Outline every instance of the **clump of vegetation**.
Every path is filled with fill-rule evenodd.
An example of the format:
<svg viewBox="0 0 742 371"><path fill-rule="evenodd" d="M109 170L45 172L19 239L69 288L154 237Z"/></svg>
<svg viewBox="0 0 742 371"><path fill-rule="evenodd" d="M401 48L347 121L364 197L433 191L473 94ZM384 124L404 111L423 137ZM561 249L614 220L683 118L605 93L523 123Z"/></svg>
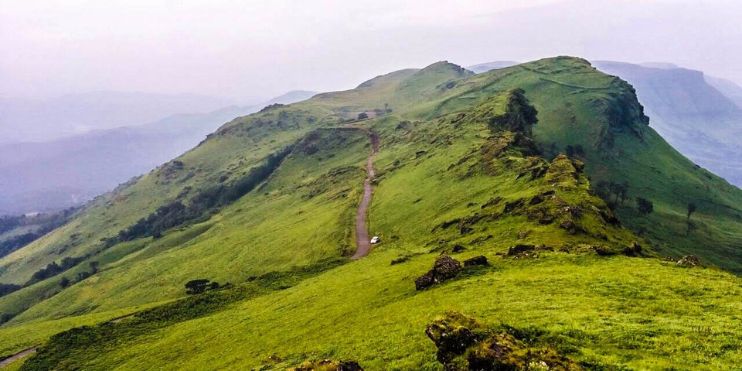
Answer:
<svg viewBox="0 0 742 371"><path fill-rule="evenodd" d="M8 284L0 283L0 297L1 297L16 291L22 288L22 286L14 284Z"/></svg>
<svg viewBox="0 0 742 371"><path fill-rule="evenodd" d="M186 292L187 294L192 295L199 294L203 293L208 290L214 290L220 287L217 282L212 282L207 279L197 279L189 281L185 284Z"/></svg>
<svg viewBox="0 0 742 371"><path fill-rule="evenodd" d="M195 295L151 309L136 313L126 321L118 322L107 322L94 326L85 326L73 328L55 335L31 357L22 366L21 370L42 370L59 369L68 358L92 352L103 352L106 347L121 341L134 340L141 336L171 324L201 317L223 309L231 303L258 295L262 292L243 287L236 287L229 290L218 290L207 292L202 295Z"/></svg>
<svg viewBox="0 0 742 371"><path fill-rule="evenodd" d="M44 213L33 215L7 216L0 216L0 258L36 240L51 231L65 224L74 214L77 208L69 208L59 212L51 213ZM14 234L13 231L23 231L23 233ZM7 233L7 237L2 236Z"/></svg>
<svg viewBox="0 0 742 371"><path fill-rule="evenodd" d="M110 246L121 241L129 241L137 238L151 236L160 237L164 231L191 221L201 218L217 209L233 202L251 191L270 176L294 147L290 146L280 151L269 155L263 164L253 168L244 176L238 179L230 185L218 185L203 190L191 198L190 203L187 205L178 200L160 207L154 212L145 218L140 219L137 223L119 232L116 238L111 239L107 242Z"/></svg>
<svg viewBox="0 0 742 371"><path fill-rule="evenodd" d="M697 210L697 206L695 203L691 202L687 204L687 220L690 221L691 215Z"/></svg>
<svg viewBox="0 0 742 371"><path fill-rule="evenodd" d="M57 275L77 265L88 257L65 257L59 263L55 262L50 263L45 267L34 273L31 278L26 284L27 286L32 284L46 279Z"/></svg>
<svg viewBox="0 0 742 371"><path fill-rule="evenodd" d="M605 201L611 208L615 209L616 206L623 205L628 198L628 194L629 186L628 182L617 183L610 181L599 181L595 188L595 193Z"/></svg>
<svg viewBox="0 0 742 371"><path fill-rule="evenodd" d="M637 211L642 215L647 215L653 212L654 208L654 207L653 203L649 200L645 198L641 197L637 197L636 199L636 203Z"/></svg>

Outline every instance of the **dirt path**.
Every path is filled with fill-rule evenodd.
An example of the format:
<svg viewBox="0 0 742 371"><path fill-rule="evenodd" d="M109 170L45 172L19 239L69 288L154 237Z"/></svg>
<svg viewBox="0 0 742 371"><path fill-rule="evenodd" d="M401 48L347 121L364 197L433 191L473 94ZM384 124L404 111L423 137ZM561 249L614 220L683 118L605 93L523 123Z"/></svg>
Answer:
<svg viewBox="0 0 742 371"><path fill-rule="evenodd" d="M0 361L0 368L3 368L20 359L35 353L38 347L36 346L21 351L7 358Z"/></svg>
<svg viewBox="0 0 742 371"><path fill-rule="evenodd" d="M356 220L356 240L357 250L351 259L358 259L367 255L370 251L370 241L367 226L367 222L368 208L370 204L372 196L372 187L371 182L375 175L373 164L373 159L379 148L379 138L377 134L369 130L363 129L367 131L372 145L372 150L367 160L366 171L367 169L367 176L364 182L364 191L362 199L357 211Z"/></svg>

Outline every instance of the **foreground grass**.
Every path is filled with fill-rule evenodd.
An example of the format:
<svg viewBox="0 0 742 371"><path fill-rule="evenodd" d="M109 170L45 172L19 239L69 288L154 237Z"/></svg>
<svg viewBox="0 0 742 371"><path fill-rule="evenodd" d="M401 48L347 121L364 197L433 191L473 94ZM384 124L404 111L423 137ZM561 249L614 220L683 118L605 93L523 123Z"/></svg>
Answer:
<svg viewBox="0 0 742 371"><path fill-rule="evenodd" d="M388 263L400 254L400 250L376 251L367 258L335 269L285 290L243 302L210 316L179 323L160 330L117 338L114 344L107 343L77 352L73 346L67 365L86 369L137 368L155 369L164 366L181 369L250 368L281 368L295 365L307 358L357 359L366 369L438 369L433 345L424 334L425 325L442 312L453 309L476 317L488 323L537 328L551 334L556 346L578 360L596 365L621 366L638 369L727 369L742 362L742 310L740 281L735 277L714 269L685 269L654 259L584 256L556 253L534 260L515 260L487 254L494 266L423 292L415 292L413 280L432 264L435 254L419 256L397 266ZM475 253L460 254L462 259Z"/></svg>

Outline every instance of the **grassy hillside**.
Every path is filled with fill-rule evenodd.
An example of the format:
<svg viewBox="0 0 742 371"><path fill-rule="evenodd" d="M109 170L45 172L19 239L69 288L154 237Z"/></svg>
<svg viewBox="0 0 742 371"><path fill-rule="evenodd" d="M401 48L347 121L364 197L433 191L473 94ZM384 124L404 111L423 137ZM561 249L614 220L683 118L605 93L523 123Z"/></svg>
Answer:
<svg viewBox="0 0 742 371"><path fill-rule="evenodd" d="M3 259L0 280L25 283L37 268L68 255L85 258L66 271L0 298L0 312L16 315L0 329L4 355L42 341L55 332L152 307L123 321L78 329L56 336L23 366L28 369L137 367L228 368L286 368L314 358L355 359L368 369L399 368L438 369L434 344L425 337L425 325L449 310L457 310L494 326L505 324L536 335L563 355L586 367L685 368L723 368L741 361L739 305L739 277L713 268L682 268L656 257L689 251L733 270L740 267L740 191L686 161L650 129L628 84L598 72L581 59L557 57L474 76L457 66L440 62L420 70L406 70L375 78L350 91L321 94L302 103L272 108L227 124L194 150L89 206L78 219L41 240ZM287 147L288 153L260 184L235 201L215 207L158 234L115 239L119 232L167 203L178 199L193 209L216 183L228 190ZM368 231L383 240L365 259L353 262L353 221L363 182L365 161L371 150L366 130L373 130L380 138ZM491 265L467 267L453 280L416 292L415 279L425 274L442 252L462 261L483 254ZM590 188L599 182L629 182L628 195L614 205L622 222ZM708 201L691 216L696 226L687 236L676 232L686 224L684 191ZM184 282L201 278L221 283L222 289L185 298ZM634 196L652 199L655 211L645 216L635 215ZM74 239L81 241L63 250L55 247ZM68 277L72 284L62 288L60 278ZM556 155L572 145L571 156ZM93 274L76 281L81 271ZM362 112L371 119L354 120Z"/></svg>

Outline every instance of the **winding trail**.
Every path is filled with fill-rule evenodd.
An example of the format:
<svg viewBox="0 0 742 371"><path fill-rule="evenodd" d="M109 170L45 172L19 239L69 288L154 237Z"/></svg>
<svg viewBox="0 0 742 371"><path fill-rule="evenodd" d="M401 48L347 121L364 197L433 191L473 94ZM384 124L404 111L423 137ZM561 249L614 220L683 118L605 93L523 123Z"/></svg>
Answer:
<svg viewBox="0 0 742 371"><path fill-rule="evenodd" d="M30 355L36 352L38 347L34 346L35 347L28 348L16 353L11 356L0 361L0 368L3 368L20 359Z"/></svg>
<svg viewBox="0 0 742 371"><path fill-rule="evenodd" d="M362 199L357 211L356 218L356 244L357 248L355 253L351 259L359 259L369 254L371 248L367 226L367 222L368 208L370 204L372 196L372 187L371 183L375 175L373 164L373 158L379 150L380 139L378 135L372 131L364 128L356 127L367 132L372 145L372 149L367 161L366 169L367 171L367 176L364 182L364 191Z"/></svg>

